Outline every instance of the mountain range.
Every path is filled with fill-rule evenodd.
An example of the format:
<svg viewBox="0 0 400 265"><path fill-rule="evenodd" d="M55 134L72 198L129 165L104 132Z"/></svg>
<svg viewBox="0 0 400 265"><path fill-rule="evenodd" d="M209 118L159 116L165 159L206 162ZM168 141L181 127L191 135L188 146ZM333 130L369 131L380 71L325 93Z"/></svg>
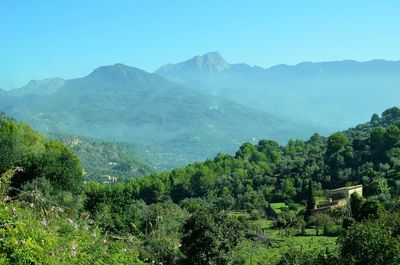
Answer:
<svg viewBox="0 0 400 265"><path fill-rule="evenodd" d="M400 61L373 60L366 62L360 62L349 60L315 63L305 62L294 65L279 65L267 68L242 64L228 64L218 52L212 52L201 56L196 56L186 61L174 64L168 64L159 68L156 72L174 81L189 85L195 89L218 96L226 98L251 108L273 113L277 113L301 120L310 120L331 131L341 130L359 122L368 120L371 112L379 113L384 109L397 105L400 99Z"/></svg>
<svg viewBox="0 0 400 265"><path fill-rule="evenodd" d="M305 139L315 132L323 134L339 130L361 120L367 121L371 112L377 112L398 104L400 97L400 62L377 60L367 62L341 61L318 63L302 63L293 66L282 65L266 68L244 64L230 64L216 51L179 63L162 66L153 74L137 68L119 64L98 67L87 76L67 80L55 78L29 82L26 86L8 91L0 90L0 110L9 116L26 122L47 135L70 135L121 143L133 143L143 147L139 149L146 161L151 161L156 170L166 169L211 157L220 152L233 153L243 141L255 142L262 138L272 139L283 143L292 138Z"/></svg>
<svg viewBox="0 0 400 265"><path fill-rule="evenodd" d="M86 77L67 80L57 79L48 79L41 81L31 81L27 86L11 91L0 97L0 110L14 118L27 122L40 131L47 134L65 134L102 139L109 141L135 143L145 146L144 155L152 157L157 169L168 168L211 157L219 152L233 152L243 141L256 141L261 138L269 138L284 142L291 138L304 138L320 128L292 120L280 115L267 113L249 108L224 98L218 97L193 89L187 85L171 81L159 75L121 64L98 67Z"/></svg>

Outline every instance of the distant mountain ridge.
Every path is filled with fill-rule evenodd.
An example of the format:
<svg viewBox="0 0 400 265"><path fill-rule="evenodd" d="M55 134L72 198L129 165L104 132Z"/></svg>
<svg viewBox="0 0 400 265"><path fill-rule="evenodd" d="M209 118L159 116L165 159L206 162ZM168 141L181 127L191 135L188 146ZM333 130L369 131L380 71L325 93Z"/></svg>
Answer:
<svg viewBox="0 0 400 265"><path fill-rule="evenodd" d="M173 80L177 80L204 92L229 99L248 107L274 113L280 113L298 119L305 119L314 121L324 127L329 127L332 131L346 128L362 120L368 120L370 112L378 112L382 109L397 105L400 100L400 61L375 60L364 62L349 60L315 63L305 62L294 65L279 65L266 68L244 64L229 64L218 54L219 61L226 65L221 71L204 71L198 67L192 67L194 61L198 60L203 61L215 56L215 52L201 56L197 56L181 63L167 65L160 68L155 72ZM353 102L358 98L357 105Z"/></svg>
<svg viewBox="0 0 400 265"><path fill-rule="evenodd" d="M159 68L156 73L162 74L164 72L168 73L169 71L180 70L180 71L193 72L195 73L199 71L209 73L217 73L225 71L231 67L218 52L211 52L201 56L196 56L191 59L181 63L173 64L168 64Z"/></svg>
<svg viewBox="0 0 400 265"><path fill-rule="evenodd" d="M243 64L230 64L216 51L179 63L165 65L152 74L137 68L121 64L98 67L87 76L68 80L57 78L31 82L22 88L0 92L0 111L29 123L43 132L93 137L109 141L137 143L145 146L146 156L155 158L155 169L168 168L213 156L216 152L233 152L241 142L269 138L283 143L292 138L305 138L317 131L322 134L343 129L351 124L369 120L371 113L397 105L400 100L400 61L375 60L363 62L349 60L317 63L306 62L295 65L279 65L267 68Z"/></svg>
<svg viewBox="0 0 400 265"><path fill-rule="evenodd" d="M7 92L10 95L15 96L34 95L41 96L46 95L50 95L56 93L64 84L65 80L64 80L60 78L50 78L52 79L37 80L33 80L29 82L26 86L16 89L11 90Z"/></svg>
<svg viewBox="0 0 400 265"><path fill-rule="evenodd" d="M28 89L20 89L18 93L10 91L7 96L0 97L0 110L13 117L26 122L42 132L49 134L65 134L104 139L108 141L136 143L146 146L146 156L158 160L154 163L156 169L168 168L211 157L219 152L233 152L244 141L256 141L261 138L269 138L284 142L291 138L305 138L315 131L322 131L319 127L288 119L283 116L250 109L232 101L195 90L186 85L171 81L163 76L120 64L99 67L87 76L63 81L61 86L50 87L52 83L58 85L60 83L44 81L45 87L44 91L51 91L51 93L33 93ZM217 60L208 59L201 63L202 67ZM41 88L41 82L35 82L27 86Z"/></svg>
<svg viewBox="0 0 400 265"><path fill-rule="evenodd" d="M4 90L0 88L0 96L4 96L7 95L7 92Z"/></svg>
<svg viewBox="0 0 400 265"><path fill-rule="evenodd" d="M123 64L119 63L113 65L101 66L97 68L85 78L91 78L105 81L110 82L128 82L139 78L143 75L145 75L148 73L138 68L125 65Z"/></svg>
<svg viewBox="0 0 400 265"><path fill-rule="evenodd" d="M169 63L158 68L155 72L162 75L167 74L171 71L178 71L197 70L204 71L204 69L211 69L208 72L220 73L225 71L250 69L255 70L258 72L275 72L285 70L298 70L309 69L309 74L316 73L321 73L321 71L326 70L340 72L346 72L351 71L360 73L373 71L373 73L386 73L389 71L399 71L400 60L393 61L381 59L375 59L367 61L347 60L341 60L322 62L311 62L305 61L294 65L280 64L269 67L254 66L244 63L239 63L231 64L226 61L219 52L209 52L202 55L197 55L192 58L182 62L174 63Z"/></svg>

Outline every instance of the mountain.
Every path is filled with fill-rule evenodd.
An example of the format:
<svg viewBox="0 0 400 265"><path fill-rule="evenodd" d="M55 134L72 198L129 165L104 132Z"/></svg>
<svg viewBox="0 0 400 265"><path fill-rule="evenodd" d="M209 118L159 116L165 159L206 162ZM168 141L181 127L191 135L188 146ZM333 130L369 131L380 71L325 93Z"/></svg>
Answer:
<svg viewBox="0 0 400 265"><path fill-rule="evenodd" d="M157 74L148 73L139 69L120 64L98 67L87 76L65 81L51 93L19 93L11 91L1 105L0 110L17 119L27 122L37 129L47 134L65 134L92 137L109 141L135 143L146 146L144 153L155 160L155 168L161 169L207 158L219 152L232 152L244 141L254 141L266 137L284 142L291 138L303 138L309 136L313 131L321 129L279 116L248 108L229 100L205 94L182 84L168 80ZM217 69L222 63L211 58L196 64L204 69ZM19 91L31 91L28 89L19 89ZM53 86L43 86L48 88Z"/></svg>
<svg viewBox="0 0 400 265"><path fill-rule="evenodd" d="M231 65L227 63L221 55L217 52L211 52L201 56L196 56L189 60L181 63L175 64L169 64L162 67L157 70L158 73L163 74L161 73L177 72L177 71L186 73L187 74L191 73L195 74L202 73L219 73L229 69Z"/></svg>
<svg viewBox="0 0 400 265"><path fill-rule="evenodd" d="M34 95L41 96L46 95L50 95L56 93L63 85L65 81L66 80L64 80L60 78L50 78L52 79L38 80L33 80L29 82L26 86L16 89L10 90L8 94L13 96Z"/></svg>
<svg viewBox="0 0 400 265"><path fill-rule="evenodd" d="M360 62L348 60L316 63L306 62L295 65L279 65L268 68L264 68L245 64L229 64L217 53L213 52L176 64L169 64L160 68L155 72L172 80L178 81L201 91L228 99L252 108L269 112L279 113L293 118L313 121L332 130L342 130L361 120L368 120L371 112L378 112L391 106L397 105L400 100L400 61L375 60L366 62ZM195 62L206 62L207 68L201 67Z"/></svg>

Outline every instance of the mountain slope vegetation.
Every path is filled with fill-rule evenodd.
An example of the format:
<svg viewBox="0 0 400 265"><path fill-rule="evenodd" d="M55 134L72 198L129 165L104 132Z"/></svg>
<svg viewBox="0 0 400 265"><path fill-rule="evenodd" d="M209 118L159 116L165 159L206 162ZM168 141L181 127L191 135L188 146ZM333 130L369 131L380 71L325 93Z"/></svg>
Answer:
<svg viewBox="0 0 400 265"><path fill-rule="evenodd" d="M400 120L400 109L394 108L385 111L381 116L375 114L370 122L342 132L337 132L326 138L315 133L308 141L291 140L284 147L272 140L262 140L257 144L243 143L235 155L218 154L214 159L191 164L183 168L178 168L171 171L151 175L125 183L135 191L134 197L152 204L169 198L178 204L189 198L201 198L213 201L224 210L263 210L270 202L293 201L302 203L306 200L310 181L315 188L320 191L347 185L363 184L365 196L381 196L386 199L400 194L399 168Z"/></svg>
<svg viewBox="0 0 400 265"><path fill-rule="evenodd" d="M0 261L5 264L49 263L78 264L85 262L104 264L249 264L253 262L271 264L310 264L314 265L353 264L397 264L399 259L399 180L400 108L390 108L380 115L374 114L369 122L324 138L315 133L308 141L292 140L284 146L270 140L261 140L258 144L244 143L234 155L219 154L215 158L162 173L155 173L124 182L107 184L83 181L83 171L77 158L70 148L57 141L45 139L26 125L2 116L0 126L0 217ZM313 206L314 196L323 196L327 188L363 183L366 198L353 194L349 206L310 216L309 211ZM271 217L267 210L275 204L281 205L279 217ZM67 139L66 143L72 144L77 139ZM357 248L358 252L350 251L349 246Z"/></svg>
<svg viewBox="0 0 400 265"><path fill-rule="evenodd" d="M130 221L138 217L130 201L143 201L158 208L158 220L162 220L163 208L173 202L192 213L182 229L182 242L190 243L180 249L181 253L197 253L190 256L192 262L208 264L209 260L222 259L224 265L234 261L240 264L251 264L253 259L262 264L350 264L396 264L399 258L397 252L399 244L395 228L398 224L400 184L398 177L400 173L398 152L400 141L400 108L385 110L382 115L373 115L371 121L345 131L335 133L328 137L322 137L315 133L308 141L292 140L284 146L270 140L261 140L258 144L244 143L234 155L219 154L214 159L192 164L166 172L151 175L115 185L89 184L85 209L98 216L99 225L109 232L129 231ZM351 205L314 215L309 214L315 203L315 197L323 198L326 190L354 184L363 184L365 197L352 196ZM233 245L226 252L218 251L218 234L212 234L219 229L213 222L207 209L212 206L214 212L211 216L217 216L217 212L230 213L230 217L236 216L246 232L242 241L232 238ZM290 239L286 254L281 252L276 257L272 257L273 250ZM269 209L275 204L282 204L278 217L271 217ZM238 231L227 232L237 236L242 231L233 222L229 227ZM349 250L350 244L360 249L360 254ZM111 218L104 222L101 216L110 215L120 218ZM166 257L157 256L157 260L165 262ZM220 253L210 258L206 253ZM210 240L208 244L203 244L203 240ZM311 234L310 229L315 229L315 233ZM273 222L264 217L273 218ZM338 244L334 243L337 236ZM163 226L161 221L158 228ZM259 252L255 258L255 251Z"/></svg>
<svg viewBox="0 0 400 265"><path fill-rule="evenodd" d="M13 189L11 193L15 195L22 190L37 189L39 186L43 192L42 196L62 203L66 202L71 207L81 202L83 190L83 170L79 160L72 150L56 140L48 140L36 132L27 125L7 118L1 114L0 119L0 171L2 174L10 170L14 170L10 182L10 184Z"/></svg>
<svg viewBox="0 0 400 265"><path fill-rule="evenodd" d="M141 147L133 144L125 143L118 143L101 141L94 139L82 137L62 136L54 137L60 140L63 144L71 148L79 158L84 169L84 175L86 180L94 180L100 182L110 182L110 178L113 178L113 181L122 181L126 179L143 176L149 174L154 171L149 161L143 161L143 158L139 157L138 154L143 154L144 152Z"/></svg>

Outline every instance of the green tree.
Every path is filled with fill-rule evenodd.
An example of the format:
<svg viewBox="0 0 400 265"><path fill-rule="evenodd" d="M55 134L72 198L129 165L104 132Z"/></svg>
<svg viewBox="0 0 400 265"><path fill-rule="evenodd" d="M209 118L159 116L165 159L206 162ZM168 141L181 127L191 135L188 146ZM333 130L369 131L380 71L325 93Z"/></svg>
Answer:
<svg viewBox="0 0 400 265"><path fill-rule="evenodd" d="M74 194L80 194L83 190L83 170L80 164L78 157L74 154L72 150L56 141L50 141L45 144L45 152L40 160L37 170L37 175L48 179L53 184L55 188L64 191L70 191Z"/></svg>
<svg viewBox="0 0 400 265"><path fill-rule="evenodd" d="M316 203L313 190L313 184L311 179L309 182L308 189L307 200L306 211L305 216L307 220L311 215L314 208L316 204Z"/></svg>
<svg viewBox="0 0 400 265"><path fill-rule="evenodd" d="M384 211L384 207L383 206L378 200L372 199L368 199L363 203L361 208L360 210L361 220L370 219L377 219L382 215Z"/></svg>
<svg viewBox="0 0 400 265"><path fill-rule="evenodd" d="M317 235L319 235L319 232L322 228L324 231L325 232L327 228L333 226L334 224L334 220L333 222L332 217L325 213L315 213L317 214L313 214L309 219L310 219L310 223L314 225L315 226L316 234Z"/></svg>
<svg viewBox="0 0 400 265"><path fill-rule="evenodd" d="M232 251L238 244L241 237L242 231L237 220L227 216L227 215L208 208L204 208L197 211L190 216L188 220L184 223L181 242L181 252L186 255L186 260L187 264L200 265L221 265L228 264L232 257Z"/></svg>
<svg viewBox="0 0 400 265"><path fill-rule="evenodd" d="M281 187L282 185L282 192L287 198L288 199L293 199L296 195L297 191L294 185L292 180L290 179L284 179L282 182Z"/></svg>
<svg viewBox="0 0 400 265"><path fill-rule="evenodd" d="M342 258L347 264L362 265L394 265L400 263L400 243L398 238L392 237L390 231L376 222L367 221L369 222L354 224L349 228L339 237L338 242Z"/></svg>
<svg viewBox="0 0 400 265"><path fill-rule="evenodd" d="M353 193L350 197L350 204L351 214L354 219L359 221L360 220L361 220L362 213L361 215L361 209L364 202L364 199L357 193Z"/></svg>

